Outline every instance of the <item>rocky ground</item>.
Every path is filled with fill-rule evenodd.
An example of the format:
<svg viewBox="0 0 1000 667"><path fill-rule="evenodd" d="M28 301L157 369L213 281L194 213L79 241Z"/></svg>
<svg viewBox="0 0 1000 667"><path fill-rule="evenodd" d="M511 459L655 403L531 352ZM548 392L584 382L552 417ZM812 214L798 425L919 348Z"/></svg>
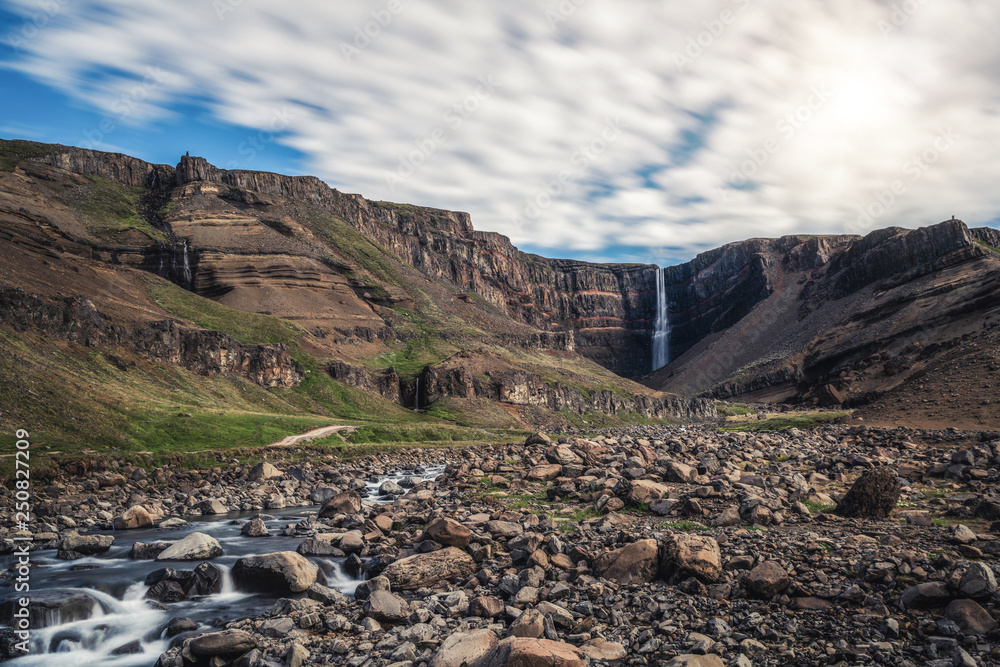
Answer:
<svg viewBox="0 0 1000 667"><path fill-rule="evenodd" d="M343 464L231 466L200 473L176 470L83 471L39 492L40 523L29 526L36 548L60 548L65 559L106 547L86 530L141 527L168 517L323 503L320 511L285 531L304 540L298 551L242 559L232 570L238 586L264 588L282 596L268 615L234 622L211 633L194 635L182 618L170 622L175 645L159 658L161 667L343 664L348 666L571 665L1000 665L1000 595L997 590L1000 519L1000 432L874 430L863 426L830 426L806 432L728 433L709 427L624 428L593 435L532 436L527 443L446 451L412 451ZM351 599L323 585L302 553L342 554L366 562L372 576ZM447 470L434 481L383 490L397 496L392 504L368 505L357 494L366 477L399 467L446 462ZM201 574L159 588L162 594L212 591L210 568L200 565ZM211 562L213 545L197 539L184 546L195 559ZM2 525L11 525L11 493L5 490ZM250 540L262 526L251 519L243 530ZM154 545L135 557L155 557L166 545ZM0 550L14 547L8 532Z"/></svg>

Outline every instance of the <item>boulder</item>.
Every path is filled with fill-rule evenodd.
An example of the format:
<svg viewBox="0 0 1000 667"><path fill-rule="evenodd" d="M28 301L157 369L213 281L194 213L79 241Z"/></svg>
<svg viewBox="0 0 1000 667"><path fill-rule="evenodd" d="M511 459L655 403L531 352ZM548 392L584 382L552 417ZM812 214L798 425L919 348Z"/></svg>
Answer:
<svg viewBox="0 0 1000 667"><path fill-rule="evenodd" d="M198 504L197 507L203 515L216 515L227 514L229 511L228 507L219 500L214 498L212 499L208 499Z"/></svg>
<svg viewBox="0 0 1000 667"><path fill-rule="evenodd" d="M146 592L145 597L165 603L172 603L181 601L186 599L187 595L185 588L185 583L191 580L192 572L189 571L182 574L188 575L183 580L179 580L165 577L150 586Z"/></svg>
<svg viewBox="0 0 1000 667"><path fill-rule="evenodd" d="M978 539L974 531L963 524L957 524L952 528L951 537L951 541L957 544L964 545L973 543Z"/></svg>
<svg viewBox="0 0 1000 667"><path fill-rule="evenodd" d="M286 595L290 593L299 593L308 589L317 579L318 569L312 562L295 552L287 551L263 555L246 556L238 560L233 567L232 574L234 582L241 590L256 591Z"/></svg>
<svg viewBox="0 0 1000 667"><path fill-rule="evenodd" d="M188 593L189 596L203 596L220 593L222 589L223 578L222 573L216 565L206 562L198 565L193 572L193 578Z"/></svg>
<svg viewBox="0 0 1000 667"><path fill-rule="evenodd" d="M964 596L972 598L987 598L998 590L997 581L991 568L981 562L974 562L966 569L961 578L958 590Z"/></svg>
<svg viewBox="0 0 1000 667"><path fill-rule="evenodd" d="M136 560L150 560L155 559L158 555L171 546L171 542L160 541L150 543L134 542L129 554L129 558Z"/></svg>
<svg viewBox="0 0 1000 667"><path fill-rule="evenodd" d="M325 502L319 513L319 518L329 518L339 514L356 514L360 512L362 508L362 500L360 495L355 491L350 490L339 493Z"/></svg>
<svg viewBox="0 0 1000 667"><path fill-rule="evenodd" d="M267 462L258 463L250 472L249 477L250 481L258 481L268 479L275 477L279 477L283 474L275 466Z"/></svg>
<svg viewBox="0 0 1000 667"><path fill-rule="evenodd" d="M330 588L318 583L314 583L307 588L306 595L309 599L319 602L325 606L337 605L338 606L347 603L347 597L338 589Z"/></svg>
<svg viewBox="0 0 1000 667"><path fill-rule="evenodd" d="M901 486L895 470L883 467L867 471L854 483L841 502L837 505L836 512L842 516L868 519L873 518L886 518L895 507L901 491Z"/></svg>
<svg viewBox="0 0 1000 667"><path fill-rule="evenodd" d="M944 613L945 617L955 622L966 635L985 635L998 629L998 624L988 611L976 602L968 599L958 599L948 603Z"/></svg>
<svg viewBox="0 0 1000 667"><path fill-rule="evenodd" d="M548 448L546 452L546 458L550 463L557 464L561 466L582 465L585 461L570 449L568 445L555 445Z"/></svg>
<svg viewBox="0 0 1000 667"><path fill-rule="evenodd" d="M545 620L543 615L537 609L528 609L521 613L513 622L510 627L510 634L515 637L536 638L540 638L544 635L545 629Z"/></svg>
<svg viewBox="0 0 1000 667"><path fill-rule="evenodd" d="M537 432L527 437L524 444L527 446L536 445L547 445L551 444L551 439L545 434L541 432Z"/></svg>
<svg viewBox="0 0 1000 667"><path fill-rule="evenodd" d="M409 613L408 603L398 596L386 591L379 590L371 593L364 604L363 609L365 615L378 621L393 624L403 621Z"/></svg>
<svg viewBox="0 0 1000 667"><path fill-rule="evenodd" d="M608 641L602 638L597 638L586 641L580 648L584 655L593 660L608 662L613 662L621 660L627 656L627 652L621 643Z"/></svg>
<svg viewBox="0 0 1000 667"><path fill-rule="evenodd" d="M62 551L73 551L85 555L92 555L107 552L114 541L114 537L109 535L82 535L70 534L65 537L60 544L59 549Z"/></svg>
<svg viewBox="0 0 1000 667"><path fill-rule="evenodd" d="M68 590L32 590L28 610L30 627L35 628L49 627L88 619L101 612L101 606L94 598L84 592ZM0 601L0 618L7 620L14 619L13 614L21 609L16 595L11 595Z"/></svg>
<svg viewBox="0 0 1000 667"><path fill-rule="evenodd" d="M536 609L546 617L551 618L556 626L567 629L576 625L576 620L572 613L560 606L548 601L541 601L536 605Z"/></svg>
<svg viewBox="0 0 1000 667"><path fill-rule="evenodd" d="M205 560L221 556L223 551L218 541L214 538L206 534L198 532L193 532L176 542L156 556L156 561L179 560Z"/></svg>
<svg viewBox="0 0 1000 667"><path fill-rule="evenodd" d="M790 579L784 568L774 561L764 561L749 571L745 579L748 590L755 595L765 599L769 599L785 590L790 583Z"/></svg>
<svg viewBox="0 0 1000 667"><path fill-rule="evenodd" d="M191 619L186 617L174 617L168 622L165 633L166 638L171 638L180 634L188 632L193 632L197 630L198 624Z"/></svg>
<svg viewBox="0 0 1000 667"><path fill-rule="evenodd" d="M542 464L533 467L527 472L525 478L531 481L548 481L554 479L560 475L562 471L562 466L558 464Z"/></svg>
<svg viewBox="0 0 1000 667"><path fill-rule="evenodd" d="M675 657L668 661L663 663L664 667L725 667L725 663L718 655L710 654L703 655L689 654L682 654Z"/></svg>
<svg viewBox="0 0 1000 667"><path fill-rule="evenodd" d="M486 531L495 537L499 537L508 539L520 535L524 532L521 524L506 521L492 520L486 523L484 527Z"/></svg>
<svg viewBox="0 0 1000 667"><path fill-rule="evenodd" d="M379 488L379 495L384 496L396 496L405 494L405 489L395 482L391 480L385 480Z"/></svg>
<svg viewBox="0 0 1000 667"><path fill-rule="evenodd" d="M357 601L367 600L372 593L379 591L391 592L391 587L389 579L383 575L360 582L355 589L354 596Z"/></svg>
<svg viewBox="0 0 1000 667"><path fill-rule="evenodd" d="M519 637L509 637L501 642L475 663L475 667L584 667L589 663L579 648L565 643L542 639Z"/></svg>
<svg viewBox="0 0 1000 667"><path fill-rule="evenodd" d="M309 496L310 501L316 504L322 505L332 498L341 493L341 489L327 484L321 484L316 486Z"/></svg>
<svg viewBox="0 0 1000 667"><path fill-rule="evenodd" d="M979 518L991 521L1000 520L1000 499L996 498L989 498L981 501L978 505L975 511L975 515Z"/></svg>
<svg viewBox="0 0 1000 667"><path fill-rule="evenodd" d="M631 486L628 497L628 501L633 504L650 503L654 501L662 499L669 495L670 489L664 485L648 480L639 479L631 481Z"/></svg>
<svg viewBox="0 0 1000 667"><path fill-rule="evenodd" d="M335 547L330 539L323 539L316 537L308 537L297 548L297 552L303 555L344 557L346 553L337 547Z"/></svg>
<svg viewBox="0 0 1000 667"><path fill-rule="evenodd" d="M491 631L486 629L481 629L468 632L459 632L450 634L441 644L429 663L429 667L466 667L473 664L496 646L498 642L497 636Z"/></svg>
<svg viewBox="0 0 1000 667"><path fill-rule="evenodd" d="M265 537L269 535L265 522L257 515L241 527L241 535L251 537Z"/></svg>
<svg viewBox="0 0 1000 667"><path fill-rule="evenodd" d="M238 630L225 630L217 632L212 632L193 638L188 645L192 653L198 656L209 657L219 656L224 657L233 657L241 655L256 647L257 643L253 636L246 632Z"/></svg>
<svg viewBox="0 0 1000 667"><path fill-rule="evenodd" d="M697 469L687 465L674 461L669 461L666 466L666 477L668 481L678 483L689 483L694 482L697 475Z"/></svg>
<svg viewBox="0 0 1000 667"><path fill-rule="evenodd" d="M133 506L114 519L114 526L116 530L129 530L153 527L153 517L141 506Z"/></svg>
<svg viewBox="0 0 1000 667"><path fill-rule="evenodd" d="M485 618L493 618L501 614L504 610L504 603L498 598L490 596L480 596L470 600L469 611L469 615Z"/></svg>
<svg viewBox="0 0 1000 667"><path fill-rule="evenodd" d="M648 583L655 579L659 567L658 556L658 546L655 539L644 539L603 554L596 559L593 566L594 571L597 575L621 584Z"/></svg>
<svg viewBox="0 0 1000 667"><path fill-rule="evenodd" d="M677 582L693 576L707 583L715 582L721 574L720 548L717 542L711 537L679 533L672 533L663 540L662 545L660 567L661 576Z"/></svg>
<svg viewBox="0 0 1000 667"><path fill-rule="evenodd" d="M914 585L904 591L899 600L900 604L905 608L926 608L941 605L952 597L946 584L940 581L933 581Z"/></svg>
<svg viewBox="0 0 1000 667"><path fill-rule="evenodd" d="M414 590L424 587L432 587L440 583L472 575L476 568L475 562L471 556L455 547L448 547L438 551L410 556L394 562L385 568L382 574L389 579L394 590Z"/></svg>
<svg viewBox="0 0 1000 667"><path fill-rule="evenodd" d="M424 530L421 540L430 540L446 546L451 546L459 548L465 548L470 544L471 530L453 519L443 517L434 520Z"/></svg>
<svg viewBox="0 0 1000 667"><path fill-rule="evenodd" d="M340 539L339 546L344 553L349 554L359 553L364 549L365 541L363 533L359 530L352 530L344 534Z"/></svg>

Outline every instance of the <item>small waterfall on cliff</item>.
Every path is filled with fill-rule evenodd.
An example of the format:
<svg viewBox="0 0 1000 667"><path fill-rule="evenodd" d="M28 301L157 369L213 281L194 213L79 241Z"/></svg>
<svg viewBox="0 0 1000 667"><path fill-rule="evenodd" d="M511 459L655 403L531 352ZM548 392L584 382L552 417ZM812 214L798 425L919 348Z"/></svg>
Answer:
<svg viewBox="0 0 1000 667"><path fill-rule="evenodd" d="M185 238L182 241L182 279L185 286L190 288L192 284L192 275L190 267L188 242Z"/></svg>
<svg viewBox="0 0 1000 667"><path fill-rule="evenodd" d="M420 377L417 375L416 379L414 395L414 404L413 408L415 411L419 410L419 401L420 381Z"/></svg>
<svg viewBox="0 0 1000 667"><path fill-rule="evenodd" d="M669 363L669 338L670 334L669 311L666 294L664 272L657 267L656 272L657 305L653 336L652 371L659 369Z"/></svg>

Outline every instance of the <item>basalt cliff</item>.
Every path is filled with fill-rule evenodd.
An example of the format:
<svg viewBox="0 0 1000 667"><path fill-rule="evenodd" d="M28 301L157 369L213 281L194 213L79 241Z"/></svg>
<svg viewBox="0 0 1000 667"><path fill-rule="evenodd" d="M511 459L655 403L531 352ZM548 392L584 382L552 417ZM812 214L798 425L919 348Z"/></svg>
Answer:
<svg viewBox="0 0 1000 667"><path fill-rule="evenodd" d="M915 422L941 427L960 422L972 428L997 425L992 405L1000 377L996 344L1000 337L1000 255L997 229L971 229L954 219L917 229L886 228L860 236L787 237L744 241L704 253L690 263L665 269L665 285L671 313L671 363L643 380L652 387L730 400L776 402L859 409L855 416L883 421Z"/></svg>
<svg viewBox="0 0 1000 667"><path fill-rule="evenodd" d="M501 235L473 230L468 214L370 200L333 189L315 178L217 169L201 158L184 155L176 166L150 164L128 156L67 147L13 141L0 143L0 226L4 264L0 278L0 326L10 333L6 352L10 368L28 368L23 383L6 388L60 394L60 381L42 377L40 352L65 349L78 357L106 362L118 372L154 374L164 367L184 369L200 377L238 378L272 392L267 396L248 393L257 408L274 409L274 391L285 389L280 408L304 414L402 417L398 409L424 411L463 423L479 423L486 403L500 406L494 422L517 428L555 423L583 425L607 417L626 423L639 419L702 421L717 418L712 399L669 395L628 380L648 371L656 276L653 266L599 265L526 255ZM464 366L466 383L444 381L456 366ZM30 416L23 392L10 398Z"/></svg>
<svg viewBox="0 0 1000 667"><path fill-rule="evenodd" d="M218 169L201 158L184 155L176 166L150 164L124 155L24 142L1 142L0 233L4 242L2 325L23 337L68 341L115 356L183 368L201 376L239 377L257 386L298 390L295 410L329 412L341 385L403 408L476 423L487 412L506 424L575 423L597 413L623 419L713 420L716 400L777 402L856 408L884 418L891 396L928 382L935 388L940 369L972 353L989 356L1000 313L1000 232L952 220L914 230L891 228L854 235L753 239L716 248L678 266L596 264L522 254L502 235L474 230L468 214L371 200L331 188L317 178ZM659 270L669 316L669 365L650 374ZM967 402L968 420L990 422L978 388ZM978 357L976 382L990 386L997 361ZM934 397L923 405L931 422L944 405ZM314 396L317 375L334 384ZM91 325L74 325L81 303Z"/></svg>

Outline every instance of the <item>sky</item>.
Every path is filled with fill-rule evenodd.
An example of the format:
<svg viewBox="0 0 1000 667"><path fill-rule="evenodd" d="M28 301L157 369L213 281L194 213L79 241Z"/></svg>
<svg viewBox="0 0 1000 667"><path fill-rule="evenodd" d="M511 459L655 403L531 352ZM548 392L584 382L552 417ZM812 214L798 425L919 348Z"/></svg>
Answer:
<svg viewBox="0 0 1000 667"><path fill-rule="evenodd" d="M470 212L476 229L504 233L522 250L557 257L670 265L731 241L788 234L863 233L890 225L916 228L956 216L972 226L1000 225L1000 39L1000 5L986 0L785 0L701 0L693 2L634 0L300 0L282 5L255 0L173 0L170 4L116 0L0 0L0 135L126 153L152 162L174 164L186 150L220 167L316 175L337 189L366 197Z"/></svg>

